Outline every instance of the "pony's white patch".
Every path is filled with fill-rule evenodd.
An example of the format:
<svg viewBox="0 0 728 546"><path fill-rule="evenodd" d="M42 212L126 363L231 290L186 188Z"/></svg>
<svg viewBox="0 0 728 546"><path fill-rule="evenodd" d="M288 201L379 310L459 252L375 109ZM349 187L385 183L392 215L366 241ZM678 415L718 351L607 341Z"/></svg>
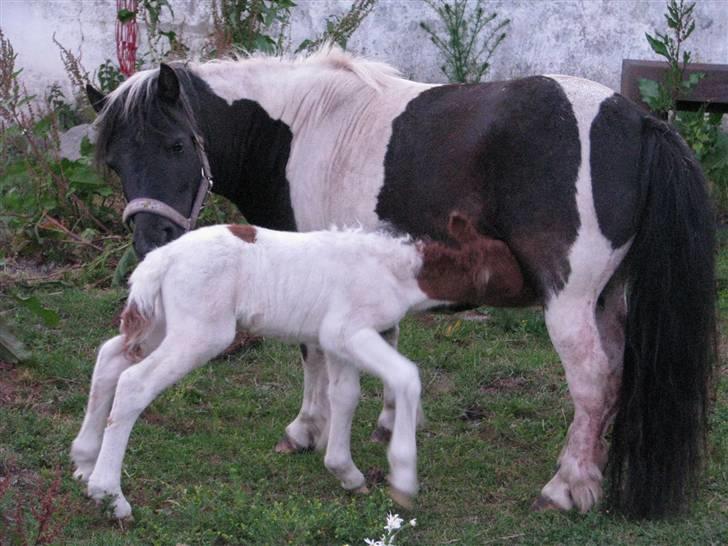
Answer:
<svg viewBox="0 0 728 546"><path fill-rule="evenodd" d="M611 379L618 370L610 369L610 361L602 346L596 322L596 304L600 294L629 249L631 241L615 250L599 228L594 202L590 164L590 129L603 101L615 94L611 89L584 79L566 76L551 76L561 86L570 102L577 121L581 148L581 160L576 183L576 202L580 223L576 239L571 248L568 257L571 270L567 283L560 292L547 298L546 321L551 338L564 366L575 409L574 419L560 461L560 469L543 490L543 494L564 509L570 509L575 504L582 511L586 511L598 501L601 495L602 463L600 455L602 426L609 410L607 401Z"/></svg>
<svg viewBox="0 0 728 546"><path fill-rule="evenodd" d="M359 223L367 229L376 229L378 220L375 210L378 196L384 181L384 161L394 119L402 113L410 101L432 85L418 83L399 78L396 70L388 65L355 57L336 48L322 49L309 57L293 59L259 56L237 61L222 61L190 66L194 73L207 82L213 92L231 104L237 100L248 99L257 102L273 120L282 120L292 131L291 149L286 171L297 229L303 231L322 229L332 224L347 225Z"/></svg>

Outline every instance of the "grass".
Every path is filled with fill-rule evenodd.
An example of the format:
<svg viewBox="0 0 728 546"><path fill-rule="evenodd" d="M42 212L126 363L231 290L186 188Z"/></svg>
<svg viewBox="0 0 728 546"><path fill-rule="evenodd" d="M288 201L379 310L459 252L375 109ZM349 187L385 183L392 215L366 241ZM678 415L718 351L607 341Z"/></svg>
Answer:
<svg viewBox="0 0 728 546"><path fill-rule="evenodd" d="M23 533L32 545L44 521L46 542L71 545L176 544L363 544L363 537L379 538L387 511L397 511L407 519L417 517L417 528L405 530L398 538L398 544L723 544L728 542L728 368L722 359L711 436L711 461L701 494L689 516L665 522L631 522L599 510L589 514L530 512L529 505L550 477L572 413L562 369L551 346L539 311L489 311L485 322L431 315L408 319L402 326L401 349L421 365L427 426L418 435L421 492L412 512L394 509L381 482L366 496L349 496L325 470L319 452L283 457L271 449L298 410L303 384L297 349L270 340L214 362L192 374L158 398L142 416L133 431L125 461L122 485L134 509L135 522L122 526L105 518L102 510L84 497L82 487L72 480L68 449L81 424L96 347L117 331L115 321L123 301L123 290L68 290L37 292L45 304L59 311L62 321L54 330L42 327L30 313L3 297L0 302L35 356L32 362L16 367L0 364L0 475L7 490L0 494L0 509L12 525L0 534L10 544L21 544ZM352 447L356 464L373 478L387 472L384 448L368 441L380 407L380 387L374 379L363 378L361 403L354 423ZM728 306L728 243L724 242L719 261L719 304L723 317ZM43 516L43 501L60 469L59 491L53 494L50 515ZM722 321L722 347L726 347L726 321Z"/></svg>

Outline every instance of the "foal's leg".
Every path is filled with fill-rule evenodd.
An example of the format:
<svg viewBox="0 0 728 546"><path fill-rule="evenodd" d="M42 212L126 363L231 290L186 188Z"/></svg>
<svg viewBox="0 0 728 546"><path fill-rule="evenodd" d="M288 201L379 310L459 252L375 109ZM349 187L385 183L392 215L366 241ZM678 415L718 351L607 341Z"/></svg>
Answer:
<svg viewBox="0 0 728 546"><path fill-rule="evenodd" d="M396 407L392 437L388 451L388 459L390 467L389 481L392 488L392 496L399 503L407 506L411 503L410 499L418 490L416 467L416 435L417 413L421 390L418 368L394 349L374 330L365 329L359 331L339 346L333 345L341 357L353 362L361 369L379 377L390 390L393 395Z"/></svg>
<svg viewBox="0 0 728 546"><path fill-rule="evenodd" d="M71 457L75 467L74 477L86 482L94 468L100 447L103 434L103 430L112 404L114 391L120 374L134 363L124 353L123 343L124 337L120 335L109 340L102 345L99 351L92 378L87 408L81 428L71 447Z"/></svg>
<svg viewBox="0 0 728 546"><path fill-rule="evenodd" d="M560 455L556 474L542 490L541 496L533 506L537 509L551 508L570 509L574 507L585 513L598 502L602 494L602 473L608 457L604 434L613 417L619 389L623 361L625 304L623 283L614 280L604 291L598 302L595 291L588 295L581 295L570 292L568 287L550 302L546 310L546 322L551 338L564 366L574 408L574 418L568 432L566 443Z"/></svg>
<svg viewBox="0 0 728 546"><path fill-rule="evenodd" d="M93 470L101 444L105 424L111 408L115 391L119 377L133 362L124 353L123 336L116 336L103 344L100 348L92 378L88 403L83 423L79 432L71 447L71 457L75 467L74 477L83 481L87 481ZM159 345L164 334L164 325L162 321L155 326L154 330L142 346L143 354L147 354Z"/></svg>
<svg viewBox="0 0 728 546"><path fill-rule="evenodd" d="M378 443L388 443L391 438L395 416L395 402L393 394L385 382L383 386L383 408L379 416L377 423L377 427L373 432L371 436L372 441ZM399 325L396 325L391 328L381 333L381 335L393 349L397 349L399 333ZM417 424L418 428L423 426L425 422L424 412L420 400L418 404L417 417Z"/></svg>
<svg viewBox="0 0 728 546"><path fill-rule="evenodd" d="M391 438L395 417L395 402L394 395L385 382L383 386L383 407L377 421L377 427L373 432L371 436L371 440L378 443L388 443ZM399 325L395 325L394 327L381 333L381 335L392 348L397 349L399 333Z"/></svg>
<svg viewBox="0 0 728 546"><path fill-rule="evenodd" d="M128 368L121 374L96 464L88 482L88 495L98 501L110 494L113 498L112 505L115 517L121 519L131 516L131 507L124 497L120 485L120 479L122 463L131 430L138 416L161 392L201 365L224 350L234 340L235 330L233 323L226 325L205 325L193 330L168 335L156 350L139 363ZM199 336L199 332L214 333L214 337Z"/></svg>
<svg viewBox="0 0 728 546"><path fill-rule="evenodd" d="M327 444L329 415L328 385L329 381L326 364L326 356L318 345L302 345L304 380L304 388L302 404L298 416L288 425L284 436L275 447L275 451L279 453L293 453L310 449L323 449Z"/></svg>
<svg viewBox="0 0 728 546"><path fill-rule="evenodd" d="M350 449L351 428L353 415L358 404L360 394L359 371L355 366L330 353L327 357L327 364L329 383L329 399L331 407L331 413L329 429L329 436L324 461L326 468L337 477L345 489L366 492L365 478L353 462Z"/></svg>

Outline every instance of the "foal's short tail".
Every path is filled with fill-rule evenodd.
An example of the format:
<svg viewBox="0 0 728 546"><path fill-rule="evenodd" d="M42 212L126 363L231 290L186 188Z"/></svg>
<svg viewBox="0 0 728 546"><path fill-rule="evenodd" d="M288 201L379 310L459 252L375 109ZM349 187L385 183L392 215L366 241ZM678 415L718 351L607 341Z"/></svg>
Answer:
<svg viewBox="0 0 728 546"><path fill-rule="evenodd" d="M631 517L656 518L681 512L694 495L701 478L705 454L709 394L713 364L717 353L714 284L715 223L704 177L691 151L674 130L660 121L650 118L643 125L641 178L643 201L643 215L628 258L629 271L628 308L623 378L610 453L610 500L613 507Z"/></svg>
<svg viewBox="0 0 728 546"><path fill-rule="evenodd" d="M141 345L151 333L156 319L161 313L161 285L168 266L168 260L166 254L158 251L148 254L131 276L129 282L131 287L126 306L121 316L121 332L124 337L124 350L128 357L134 361L139 361L143 357Z"/></svg>

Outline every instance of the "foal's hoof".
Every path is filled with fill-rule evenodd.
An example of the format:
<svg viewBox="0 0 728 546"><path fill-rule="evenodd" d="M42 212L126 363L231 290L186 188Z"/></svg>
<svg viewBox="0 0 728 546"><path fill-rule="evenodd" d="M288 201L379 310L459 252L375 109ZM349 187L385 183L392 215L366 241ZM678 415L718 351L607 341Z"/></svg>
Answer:
<svg viewBox="0 0 728 546"><path fill-rule="evenodd" d="M132 510L130 505L123 497L116 500L113 506L113 519L120 520L127 522L133 522Z"/></svg>
<svg viewBox="0 0 728 546"><path fill-rule="evenodd" d="M543 495L539 495L539 497L532 503L531 507L532 511L537 512L541 512L553 510L560 511L564 511L561 507L549 498Z"/></svg>
<svg viewBox="0 0 728 546"><path fill-rule="evenodd" d="M413 498L412 496L394 487L390 486L389 489L389 495L396 504L403 508L407 510L412 510L414 505Z"/></svg>
<svg viewBox="0 0 728 546"><path fill-rule="evenodd" d="M370 438L371 441L375 443L386 444L390 443L392 432L386 428L382 426L378 426L373 432Z"/></svg>
<svg viewBox="0 0 728 546"><path fill-rule="evenodd" d="M275 450L276 453L287 454L293 454L308 451L308 448L299 445L292 439L286 434L285 434L277 444L276 443Z"/></svg>
<svg viewBox="0 0 728 546"><path fill-rule="evenodd" d="M88 467L84 468L79 466L76 469L73 474L74 479L83 483L87 483L91 474L93 470L93 467Z"/></svg>
<svg viewBox="0 0 728 546"><path fill-rule="evenodd" d="M361 486L350 490L351 493L358 495L367 495L371 492L370 491L366 484L364 484Z"/></svg>

